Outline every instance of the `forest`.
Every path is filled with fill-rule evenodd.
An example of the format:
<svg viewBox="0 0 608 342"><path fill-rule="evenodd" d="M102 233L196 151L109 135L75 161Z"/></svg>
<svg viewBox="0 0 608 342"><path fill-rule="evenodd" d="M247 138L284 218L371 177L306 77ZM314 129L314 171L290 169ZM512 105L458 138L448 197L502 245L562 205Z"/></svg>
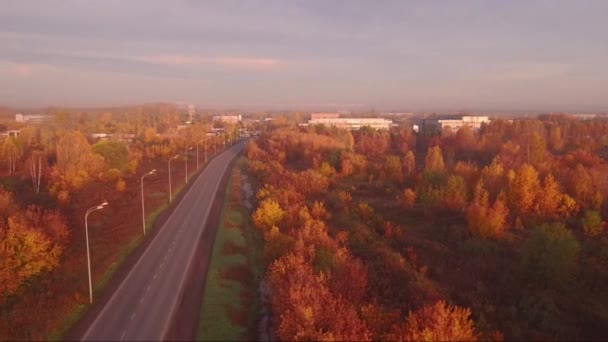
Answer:
<svg viewBox="0 0 608 342"><path fill-rule="evenodd" d="M184 187L185 163L191 177L230 141L236 139L237 126L212 123L209 117L199 117L190 125L182 125L186 116L173 105L155 104L122 108L113 108L90 112L62 109L49 109L49 121L37 124L16 124L12 118L2 121L3 126L20 131L17 137L3 137L0 144L0 340L26 340L60 339L89 306L84 219L87 210L107 200L109 205L88 217L94 297L100 292L124 259L142 240L142 216L132 214L141 212L140 177L155 168L156 175L145 179L146 220L148 229L152 229L154 220L168 205L168 162L171 158L171 172L174 196ZM213 126L222 126L226 133L221 136L209 136L205 133ZM95 133L114 134L108 139L94 138Z"/></svg>
<svg viewBox="0 0 608 342"><path fill-rule="evenodd" d="M363 128L352 132L322 126L298 127L286 123L275 127L247 145L248 170L258 182L257 206L250 219L263 237L264 283L270 288L274 330L280 340L490 340L605 339L608 334L608 291L608 240L605 230L608 213L608 121L599 119L583 121L560 115L543 115L534 119L494 120L477 131L467 127L454 131L414 133L407 125L383 131Z"/></svg>

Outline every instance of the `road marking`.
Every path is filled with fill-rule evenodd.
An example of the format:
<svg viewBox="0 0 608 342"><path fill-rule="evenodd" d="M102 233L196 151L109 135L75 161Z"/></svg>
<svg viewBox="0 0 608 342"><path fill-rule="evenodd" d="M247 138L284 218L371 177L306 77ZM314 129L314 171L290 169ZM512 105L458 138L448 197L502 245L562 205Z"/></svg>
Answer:
<svg viewBox="0 0 608 342"><path fill-rule="evenodd" d="M145 297L143 296L141 297L139 302L142 303L143 303Z"/></svg>
<svg viewBox="0 0 608 342"><path fill-rule="evenodd" d="M130 318L130 320L133 320L136 314L134 313L133 313Z"/></svg>
<svg viewBox="0 0 608 342"><path fill-rule="evenodd" d="M114 316L116 313L108 313L111 308L112 304L116 303L118 294L133 280L135 270L157 249L160 239L155 238L147 245L134 265L130 268L129 272L122 280L119 285L85 332L82 338L84 340L88 339L95 331L106 316ZM194 181L193 188L202 186L207 189L207 184L205 183L206 175L214 174L213 168L217 166L221 172L222 178L231 162L242 150L242 145L238 145L222 152L210 161L202 173L198 175ZM169 216L165 223L160 227L158 237L169 234L167 223L173 221L174 219L187 203L191 203L197 197L196 193L189 189L184 195L177 205L175 209ZM206 220L209 216L212 199L203 211ZM175 298L169 312L169 316L173 316L177 300ZM209 184L209 187L215 187L213 193L216 197L219 186L219 182L215 184ZM162 335L165 336L168 326L169 320L164 325ZM182 276L179 282L182 288L183 286L185 275ZM189 265L192 261L194 250L190 252ZM200 239L202 233L199 232L196 237ZM220 166L228 160L228 165ZM183 226L180 226L179 232L183 231ZM149 284L146 291L150 290ZM182 292L180 287L177 292ZM161 269L164 265L165 264L161 264ZM133 320L134 314L131 318Z"/></svg>
<svg viewBox="0 0 608 342"><path fill-rule="evenodd" d="M156 279L158 275L158 272L154 274L153 279Z"/></svg>
<svg viewBox="0 0 608 342"><path fill-rule="evenodd" d="M221 169L220 175L222 175L219 180L215 185L214 189L211 193L214 195L210 202L207 205L203 212L205 218L204 222L206 223L207 220L211 211L211 207L216 196L217 196L222 177L223 177L227 171L229 166L231 165L231 161L235 158L238 153L234 153L236 154L230 156L229 162ZM167 334L168 329L173 317L176 310L177 302L177 297L171 305L169 312L169 319L165 322L161 336L163 340ZM182 274L177 286L178 296L182 293L183 289L186 275L187 271ZM197 250L195 247L190 252L188 259L187 265L191 265L193 257ZM196 241L200 240L202 236L203 230L199 230L196 235ZM198 178L197 181L201 179L202 178Z"/></svg>
<svg viewBox="0 0 608 342"><path fill-rule="evenodd" d="M121 342L122 341L126 333L126 329L124 330L123 331L121 335L120 338Z"/></svg>

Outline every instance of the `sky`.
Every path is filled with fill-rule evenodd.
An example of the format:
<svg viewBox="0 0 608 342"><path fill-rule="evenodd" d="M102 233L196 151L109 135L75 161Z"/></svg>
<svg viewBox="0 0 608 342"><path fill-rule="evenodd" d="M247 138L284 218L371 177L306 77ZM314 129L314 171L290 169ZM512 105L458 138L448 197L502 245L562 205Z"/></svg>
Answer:
<svg viewBox="0 0 608 342"><path fill-rule="evenodd" d="M608 111L608 1L515 0L503 1L355 1L301 1L279 0L250 1L64 0L0 0L0 105L19 107L46 106L104 106L166 101L192 103L200 107L300 108L369 109L416 111Z"/></svg>

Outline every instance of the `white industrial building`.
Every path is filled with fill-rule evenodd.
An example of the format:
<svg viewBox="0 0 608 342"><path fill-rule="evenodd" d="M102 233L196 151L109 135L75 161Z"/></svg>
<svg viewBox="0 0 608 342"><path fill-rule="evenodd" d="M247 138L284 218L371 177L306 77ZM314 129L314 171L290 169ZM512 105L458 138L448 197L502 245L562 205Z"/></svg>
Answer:
<svg viewBox="0 0 608 342"><path fill-rule="evenodd" d="M388 130L393 123L392 120L385 119L381 118L340 118L336 117L334 118L320 118L312 119L308 121L308 125L322 125L334 127L351 130L357 130L363 127L368 127L381 130L384 129Z"/></svg>
<svg viewBox="0 0 608 342"><path fill-rule="evenodd" d="M19 113L15 115L15 120L16 122L25 123L37 123L44 122L50 119L52 117L49 115L38 114L28 115L27 115Z"/></svg>
<svg viewBox="0 0 608 342"><path fill-rule="evenodd" d="M475 131L479 130L484 122L489 124L490 120L488 116L454 116L454 117L439 119L438 118L437 123L442 131L445 128L450 127L452 131L456 131L462 127L467 126L471 128Z"/></svg>

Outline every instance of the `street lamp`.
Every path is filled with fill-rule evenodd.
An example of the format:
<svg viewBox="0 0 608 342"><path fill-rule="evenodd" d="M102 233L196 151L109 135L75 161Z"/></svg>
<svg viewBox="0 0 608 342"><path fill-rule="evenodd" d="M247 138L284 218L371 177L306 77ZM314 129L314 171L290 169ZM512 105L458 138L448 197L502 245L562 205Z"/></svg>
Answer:
<svg viewBox="0 0 608 342"><path fill-rule="evenodd" d="M198 171L199 167L199 143L201 142L197 141L196 146L196 168Z"/></svg>
<svg viewBox="0 0 608 342"><path fill-rule="evenodd" d="M169 159L168 164L168 168L169 186L169 196L170 204L172 201L172 188L171 173L171 169L170 164L171 160L175 159L179 157L179 154Z"/></svg>
<svg viewBox="0 0 608 342"><path fill-rule="evenodd" d="M207 136L204 141L205 143L204 148L205 146L205 151L204 149L205 155L204 153L205 159L205 166L207 163Z"/></svg>
<svg viewBox="0 0 608 342"><path fill-rule="evenodd" d="M185 161L185 182L187 185L188 181L188 164L187 151L188 151L193 149L193 147L187 147L186 145L185 150L185 155L184 153Z"/></svg>
<svg viewBox="0 0 608 342"><path fill-rule="evenodd" d="M90 303L92 304L93 300L92 287L91 270L90 257L89 245L88 226L88 216L91 212L102 209L108 204L105 200L103 203L97 206L95 206L87 210L85 216L85 227L86 245L87 257L88 275L89 289Z"/></svg>
<svg viewBox="0 0 608 342"><path fill-rule="evenodd" d="M142 216L143 230L143 234L145 237L146 227L145 209L144 202L144 192L143 181L146 176L153 175L156 171L156 169L154 169L149 172L145 173L141 178L141 190L142 210Z"/></svg>

